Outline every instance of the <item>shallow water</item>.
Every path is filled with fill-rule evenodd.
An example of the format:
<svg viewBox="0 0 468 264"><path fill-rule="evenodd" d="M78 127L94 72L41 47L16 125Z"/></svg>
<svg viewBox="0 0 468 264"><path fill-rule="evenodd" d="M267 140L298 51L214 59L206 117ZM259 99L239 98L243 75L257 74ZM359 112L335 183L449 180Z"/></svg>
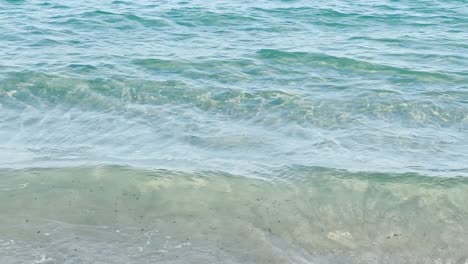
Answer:
<svg viewBox="0 0 468 264"><path fill-rule="evenodd" d="M209 262L246 263L465 263L467 234L466 179L468 175L468 8L466 1L355 1L352 5L343 0L320 3L309 1L165 1L9 1L0 2L0 261L4 263L200 263Z"/></svg>
<svg viewBox="0 0 468 264"><path fill-rule="evenodd" d="M374 263L463 263L468 260L465 243L468 238L466 216L468 212L468 181L464 178L447 178L427 177L411 174L353 173L314 167L299 167L277 171L266 179L256 179L216 172L191 174L164 170L143 170L116 166L88 168L4 170L0 172L2 179L0 198L1 222L0 231L2 235L0 253L11 263L25 263L45 259L52 263L188 263Z"/></svg>

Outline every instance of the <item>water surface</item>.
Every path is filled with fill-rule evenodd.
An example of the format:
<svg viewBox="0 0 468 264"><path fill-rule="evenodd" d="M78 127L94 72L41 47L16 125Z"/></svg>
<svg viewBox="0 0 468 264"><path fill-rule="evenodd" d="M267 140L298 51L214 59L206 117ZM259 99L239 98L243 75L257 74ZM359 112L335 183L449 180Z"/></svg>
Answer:
<svg viewBox="0 0 468 264"><path fill-rule="evenodd" d="M468 167L468 6L465 0L437 1L330 1L322 3L311 1L114 1L10 1L0 1L0 212L0 260L7 263L297 263L465 263L468 237L466 195Z"/></svg>

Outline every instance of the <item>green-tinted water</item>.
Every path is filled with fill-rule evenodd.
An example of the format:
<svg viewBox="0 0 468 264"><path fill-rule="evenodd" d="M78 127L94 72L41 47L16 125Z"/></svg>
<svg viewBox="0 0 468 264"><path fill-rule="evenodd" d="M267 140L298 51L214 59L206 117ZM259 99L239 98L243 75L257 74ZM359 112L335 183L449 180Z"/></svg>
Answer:
<svg viewBox="0 0 468 264"><path fill-rule="evenodd" d="M325 1L201 1L0 1L0 263L424 263L464 263L467 257L466 194L468 167L468 6L466 0L434 1Z"/></svg>
<svg viewBox="0 0 468 264"><path fill-rule="evenodd" d="M396 175L373 173L352 173L321 168L299 167L275 172L268 181L215 172L190 174L163 170L138 170L125 167L101 167L95 168L4 170L0 174L3 183L0 198L2 246L0 252L8 263L24 263L44 259L52 263L187 263L361 263L464 263L467 256L464 245L467 238L468 182L465 178L446 178L424 177L413 174Z"/></svg>

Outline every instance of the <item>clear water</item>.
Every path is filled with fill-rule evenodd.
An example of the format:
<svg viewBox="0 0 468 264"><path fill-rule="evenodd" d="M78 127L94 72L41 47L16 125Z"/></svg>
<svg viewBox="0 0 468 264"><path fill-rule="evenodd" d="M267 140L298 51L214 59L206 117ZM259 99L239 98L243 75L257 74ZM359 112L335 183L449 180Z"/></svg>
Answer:
<svg viewBox="0 0 468 264"><path fill-rule="evenodd" d="M0 5L0 263L464 263L468 257L468 203L468 54L468 3L463 0L437 1L302 1L67 1L3 0Z"/></svg>

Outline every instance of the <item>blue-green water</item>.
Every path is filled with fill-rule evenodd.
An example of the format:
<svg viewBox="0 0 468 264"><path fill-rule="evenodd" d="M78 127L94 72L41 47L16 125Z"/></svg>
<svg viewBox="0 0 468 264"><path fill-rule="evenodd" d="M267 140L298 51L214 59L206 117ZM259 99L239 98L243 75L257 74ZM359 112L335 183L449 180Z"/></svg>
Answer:
<svg viewBox="0 0 468 264"><path fill-rule="evenodd" d="M466 263L468 256L468 202L468 53L468 4L465 0L371 1L223 1L74 1L0 0L0 263Z"/></svg>

